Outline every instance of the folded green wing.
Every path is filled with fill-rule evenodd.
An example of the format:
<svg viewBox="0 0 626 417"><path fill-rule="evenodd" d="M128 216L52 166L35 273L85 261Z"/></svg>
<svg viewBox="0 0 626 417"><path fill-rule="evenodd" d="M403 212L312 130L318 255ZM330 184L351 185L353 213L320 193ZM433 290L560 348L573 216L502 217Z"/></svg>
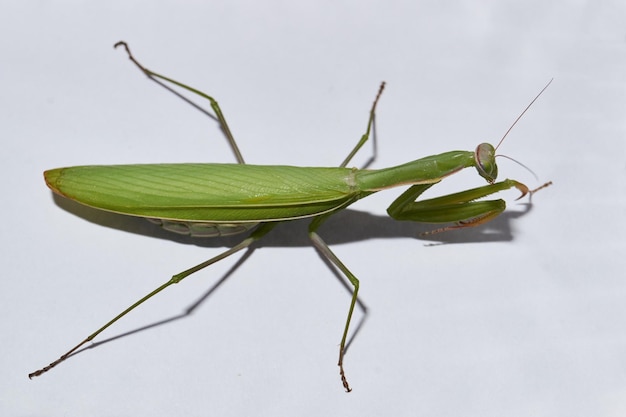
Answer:
<svg viewBox="0 0 626 417"><path fill-rule="evenodd" d="M147 164L142 165L84 166L53 169L44 173L47 185L58 194L95 208L135 216L187 221L220 222L243 222L274 221L314 216L349 204L357 198L358 194L352 187L352 170L347 168L322 168L225 164Z"/></svg>

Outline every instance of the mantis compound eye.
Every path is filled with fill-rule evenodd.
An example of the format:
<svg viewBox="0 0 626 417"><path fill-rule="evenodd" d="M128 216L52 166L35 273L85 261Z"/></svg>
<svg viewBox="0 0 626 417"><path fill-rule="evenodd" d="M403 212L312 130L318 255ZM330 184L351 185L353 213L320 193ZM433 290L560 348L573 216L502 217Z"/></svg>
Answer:
<svg viewBox="0 0 626 417"><path fill-rule="evenodd" d="M486 179L492 185L495 181L499 172L495 161L495 149L490 143L482 143L476 147L475 158L476 165L479 175Z"/></svg>

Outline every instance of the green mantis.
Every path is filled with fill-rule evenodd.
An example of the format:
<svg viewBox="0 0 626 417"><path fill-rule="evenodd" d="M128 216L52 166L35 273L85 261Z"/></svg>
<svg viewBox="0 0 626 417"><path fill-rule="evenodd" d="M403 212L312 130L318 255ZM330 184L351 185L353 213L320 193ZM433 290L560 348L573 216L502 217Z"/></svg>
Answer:
<svg viewBox="0 0 626 417"><path fill-rule="evenodd" d="M126 43L120 42L115 45L125 47L129 57L148 77L165 81L192 92L208 100L238 160L239 164L158 164L103 166L82 166L53 169L44 173L46 183L54 193L94 208L148 219L171 231L201 237L222 236L250 232L242 241L220 254L178 274L134 303L49 365L30 374L30 378L43 374L63 361L118 320L155 295L192 274L247 247L264 236L279 222L305 218L311 218L308 231L311 242L324 257L343 273L354 289L340 343L338 365L343 388L350 391L343 364L347 337L359 290L359 280L335 255L318 233L319 226L329 217L359 200L379 191L401 186L409 187L388 208L387 213L396 220L435 223L454 223L432 232L475 226L489 221L505 210L505 202L501 200L477 200L506 189L515 188L521 192L521 198L549 184L532 191L524 184L509 178L496 183L498 170L495 160L496 147L486 143L479 144L474 151L453 151L422 158L397 166L377 170L348 168L351 159L368 140L373 126L376 108L385 84L382 84L370 110L366 131L339 167L262 166L245 164L224 116L216 100L202 92L146 69L132 55ZM422 193L448 176L472 166L489 185L417 202ZM514 125L545 89L546 85L513 124Z"/></svg>

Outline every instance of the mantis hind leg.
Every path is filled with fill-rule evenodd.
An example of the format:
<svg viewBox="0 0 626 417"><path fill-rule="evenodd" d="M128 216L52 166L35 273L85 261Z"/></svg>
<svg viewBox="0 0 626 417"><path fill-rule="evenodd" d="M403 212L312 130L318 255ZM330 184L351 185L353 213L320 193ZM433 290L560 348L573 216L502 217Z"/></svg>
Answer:
<svg viewBox="0 0 626 417"><path fill-rule="evenodd" d="M91 341L101 333L120 319L145 302L170 286L180 282L185 278L243 249L247 248L253 243L261 238L271 230L275 225L275 223L263 223L249 236L238 244L216 256L210 259L171 277L171 279L166 282L138 300L89 336L58 359L46 366L28 375L30 379L38 376L50 370L64 361L84 345Z"/></svg>
<svg viewBox="0 0 626 417"><path fill-rule="evenodd" d="M158 81L161 80L179 87L208 100L215 114L214 118L220 123L220 126L226 137L238 163L244 164L245 162L217 100L199 90L148 69L138 62L131 52L127 43L121 40L114 45L115 48L122 46L126 51L130 60L149 78L166 88L171 89L166 85ZM351 151L341 164L340 167L345 167L359 150L369 140L370 132L374 129L375 119L375 109L386 83L382 82L376 97L371 108L366 131L362 136L357 144ZM374 138L374 155L366 164L366 166L370 164L375 157L376 151L375 136ZM200 110L204 112L204 110L193 103L190 103Z"/></svg>
<svg viewBox="0 0 626 417"><path fill-rule="evenodd" d="M147 77L156 82L165 88L173 92L200 110L217 120L228 141L238 163L244 164L245 162L221 109L217 101L212 97L194 88L167 77L154 72L146 68L136 60L130 51L129 47L126 42L120 41L115 44L114 47L123 46L127 53L129 58ZM168 86L160 82L159 79L186 90L208 100L216 116L211 115L199 106L177 93Z"/></svg>

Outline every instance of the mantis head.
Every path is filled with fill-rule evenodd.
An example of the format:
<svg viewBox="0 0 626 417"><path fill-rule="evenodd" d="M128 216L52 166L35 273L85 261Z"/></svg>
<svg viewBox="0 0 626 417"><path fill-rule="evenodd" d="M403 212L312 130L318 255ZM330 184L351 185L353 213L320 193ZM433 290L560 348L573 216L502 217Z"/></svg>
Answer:
<svg viewBox="0 0 626 417"><path fill-rule="evenodd" d="M487 180L491 185L495 182L498 172L498 168L495 161L495 155L496 149L490 143L482 143L477 146L474 154L475 164L477 170L480 176Z"/></svg>
<svg viewBox="0 0 626 417"><path fill-rule="evenodd" d="M548 87L552 83L552 78L535 97L514 121L495 147L488 143L482 143L477 146L474 154L475 164L478 171L479 175L486 179L490 184L493 184L497 178L498 170L495 160L495 152L502 143L512 129L527 111ZM499 155L512 160L528 169L532 174L532 171L524 165L517 161L509 157L503 155Z"/></svg>

